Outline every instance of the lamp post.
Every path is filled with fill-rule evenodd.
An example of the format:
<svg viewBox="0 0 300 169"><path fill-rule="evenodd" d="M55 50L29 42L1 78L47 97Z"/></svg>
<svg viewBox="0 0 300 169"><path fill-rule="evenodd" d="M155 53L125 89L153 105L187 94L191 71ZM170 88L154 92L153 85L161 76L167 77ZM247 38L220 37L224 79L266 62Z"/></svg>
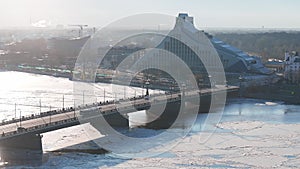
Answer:
<svg viewBox="0 0 300 169"><path fill-rule="evenodd" d="M40 115L42 110L41 109L41 100L40 98L39 103L40 113Z"/></svg>
<svg viewBox="0 0 300 169"><path fill-rule="evenodd" d="M17 119L17 110L16 106L17 106L15 102L15 119Z"/></svg>
<svg viewBox="0 0 300 169"><path fill-rule="evenodd" d="M182 94L183 98L185 96L186 84L184 82L182 85L182 90L183 90Z"/></svg>
<svg viewBox="0 0 300 169"><path fill-rule="evenodd" d="M76 118L76 114L75 103L75 98L74 100L74 120Z"/></svg>
<svg viewBox="0 0 300 169"><path fill-rule="evenodd" d="M123 90L124 92L124 101L126 98L126 88L125 86Z"/></svg>
<svg viewBox="0 0 300 169"><path fill-rule="evenodd" d="M136 89L134 92L134 106L136 103Z"/></svg>
<svg viewBox="0 0 300 169"><path fill-rule="evenodd" d="M51 117L52 113L51 110L51 106L50 104L49 113L50 113L49 120L50 125L51 123Z"/></svg>
<svg viewBox="0 0 300 169"><path fill-rule="evenodd" d="M145 83L146 87L146 95L144 96L149 96L149 91L150 79L147 79Z"/></svg>
<svg viewBox="0 0 300 169"><path fill-rule="evenodd" d="M207 83L210 84L210 88L214 87L213 86L211 80L212 76L210 75L208 75L209 82Z"/></svg>
<svg viewBox="0 0 300 169"><path fill-rule="evenodd" d="M172 94L174 89L173 85L169 88L171 89L170 94L171 92L171 97L172 99Z"/></svg>
<svg viewBox="0 0 300 169"><path fill-rule="evenodd" d="M238 79L239 79L239 86L240 90L239 88L240 92L240 94L239 92L241 98L242 93L242 82L244 79L241 74Z"/></svg>
<svg viewBox="0 0 300 169"><path fill-rule="evenodd" d="M105 104L105 101L106 97L105 99L106 95L105 96L106 92L105 89L104 87L103 97L103 101Z"/></svg>
<svg viewBox="0 0 300 169"><path fill-rule="evenodd" d="M63 111L64 109L64 95L63 93L62 103L63 105L62 104L63 107Z"/></svg>
<svg viewBox="0 0 300 169"><path fill-rule="evenodd" d="M20 110L20 116L19 123L19 127L23 126L22 125L22 115Z"/></svg>
<svg viewBox="0 0 300 169"><path fill-rule="evenodd" d="M85 100L84 99L85 95L84 90L82 93L83 105L85 104Z"/></svg>

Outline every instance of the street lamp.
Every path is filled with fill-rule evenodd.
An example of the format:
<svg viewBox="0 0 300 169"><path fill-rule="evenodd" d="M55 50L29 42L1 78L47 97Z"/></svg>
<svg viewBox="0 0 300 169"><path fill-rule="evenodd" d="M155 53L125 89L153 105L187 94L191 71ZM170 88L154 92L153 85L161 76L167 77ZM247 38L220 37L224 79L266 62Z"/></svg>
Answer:
<svg viewBox="0 0 300 169"><path fill-rule="evenodd" d="M238 79L239 79L240 85L241 87L241 83L243 79L242 75L240 75Z"/></svg>
<svg viewBox="0 0 300 169"><path fill-rule="evenodd" d="M244 79L241 74L238 79L239 79L239 86L240 90L239 88L240 92L240 97L242 93L242 82Z"/></svg>
<svg viewBox="0 0 300 169"><path fill-rule="evenodd" d="M172 94L174 90L174 86L172 84L170 88L171 92L170 90L171 96L172 99Z"/></svg>
<svg viewBox="0 0 300 169"><path fill-rule="evenodd" d="M225 87L229 88L228 87L228 81L226 80L223 82L225 83Z"/></svg>
<svg viewBox="0 0 300 169"><path fill-rule="evenodd" d="M186 85L184 82L182 85L182 87L183 93L182 91L183 95L182 93L183 97L185 95Z"/></svg>
<svg viewBox="0 0 300 169"><path fill-rule="evenodd" d="M21 110L20 112L20 116L19 123L19 127L23 126L22 125L22 119Z"/></svg>
<svg viewBox="0 0 300 169"><path fill-rule="evenodd" d="M147 79L145 83L146 87L146 96L149 96L149 91L150 79Z"/></svg>
<svg viewBox="0 0 300 169"><path fill-rule="evenodd" d="M208 84L210 84L210 88L214 87L213 86L211 79L212 77L213 76L209 75L208 76L209 81Z"/></svg>

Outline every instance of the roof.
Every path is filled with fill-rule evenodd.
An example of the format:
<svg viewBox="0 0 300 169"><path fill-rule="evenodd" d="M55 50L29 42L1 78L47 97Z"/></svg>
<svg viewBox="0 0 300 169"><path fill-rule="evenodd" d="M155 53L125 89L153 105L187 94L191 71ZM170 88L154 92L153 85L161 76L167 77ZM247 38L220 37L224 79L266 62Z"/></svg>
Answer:
<svg viewBox="0 0 300 169"><path fill-rule="evenodd" d="M182 18L188 17L188 14L186 13L179 13L179 15L178 16Z"/></svg>
<svg viewBox="0 0 300 169"><path fill-rule="evenodd" d="M219 45L219 46L228 50L234 53L238 56L243 58L247 60L252 60L254 59L247 54L241 50L228 44L227 44L220 40L216 38L212 38L212 42L215 44Z"/></svg>

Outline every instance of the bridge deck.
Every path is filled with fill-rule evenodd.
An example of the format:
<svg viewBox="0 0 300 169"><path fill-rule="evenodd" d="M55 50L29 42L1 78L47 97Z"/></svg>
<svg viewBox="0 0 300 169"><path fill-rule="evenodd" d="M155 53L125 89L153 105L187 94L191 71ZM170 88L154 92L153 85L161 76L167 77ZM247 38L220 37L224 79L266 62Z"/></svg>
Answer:
<svg viewBox="0 0 300 169"><path fill-rule="evenodd" d="M55 130L80 124L78 119L79 115L83 115L80 113L86 111L93 109L98 111L99 109L100 115L104 115L108 113L112 113L121 112L126 113L135 112L137 108L139 110L144 110L149 108L150 104L156 104L161 102L167 99L168 102L177 101L181 100L181 93L170 93L166 95L164 94L151 95L151 99L147 100L142 96L135 98L130 98L126 100L111 101L104 103L95 103L85 106L77 107L75 111L74 108L68 108L64 110L60 110L48 112L44 112L36 116L22 117L21 124L22 129L20 126L20 119L16 119L6 122L0 123L0 132L2 132L2 135L0 135L0 140L17 135L21 135L25 133L31 132L37 134ZM220 86L210 89L205 89L190 91L185 91L185 97L197 97L211 94L212 93L237 91L239 87L233 86Z"/></svg>

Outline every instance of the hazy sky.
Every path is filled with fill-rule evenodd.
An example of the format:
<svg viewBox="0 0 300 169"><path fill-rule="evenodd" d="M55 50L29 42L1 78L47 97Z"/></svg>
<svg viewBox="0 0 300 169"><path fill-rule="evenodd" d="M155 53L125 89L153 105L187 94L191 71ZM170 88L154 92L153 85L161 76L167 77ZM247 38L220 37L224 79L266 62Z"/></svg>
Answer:
<svg viewBox="0 0 300 169"><path fill-rule="evenodd" d="M171 15L175 17L179 12L186 12L195 17L196 23L198 27L242 27L259 28L263 26L266 28L300 28L300 0L104 0L16 0L0 0L0 28L6 27L25 26L30 26L30 17L32 22L36 22L42 20L50 21L53 26L60 24L66 25L71 24L87 24L93 26L102 26L125 16L142 13L161 13Z"/></svg>

